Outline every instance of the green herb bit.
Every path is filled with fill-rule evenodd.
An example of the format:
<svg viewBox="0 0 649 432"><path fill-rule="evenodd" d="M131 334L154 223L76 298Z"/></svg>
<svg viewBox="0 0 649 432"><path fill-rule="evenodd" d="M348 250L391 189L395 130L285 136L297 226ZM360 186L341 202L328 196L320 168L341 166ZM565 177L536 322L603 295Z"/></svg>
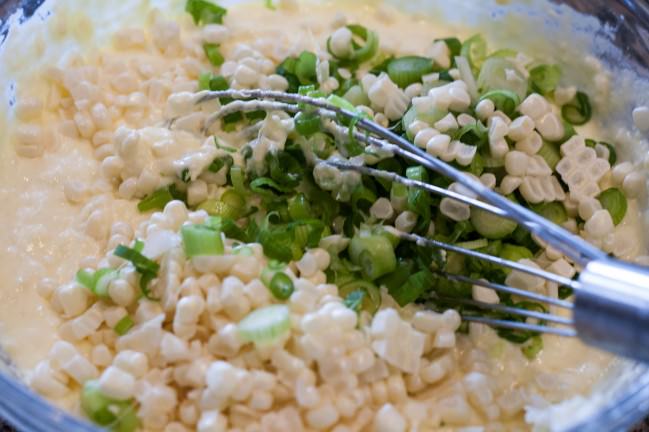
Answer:
<svg viewBox="0 0 649 432"><path fill-rule="evenodd" d="M487 99L491 100L494 104L497 110L500 110L508 116L512 116L516 109L520 103L520 99L518 95L512 91L508 90L491 90L486 93L480 97L479 102L483 100Z"/></svg>
<svg viewBox="0 0 649 432"><path fill-rule="evenodd" d="M188 258L192 258L198 256L207 256L222 255L224 252L224 246L220 231L216 231L205 225L183 225L181 229L182 239L185 253Z"/></svg>
<svg viewBox="0 0 649 432"><path fill-rule="evenodd" d="M401 88L405 88L411 84L420 82L423 76L433 71L433 63L431 59L418 56L406 56L393 59L387 64L387 72L391 80Z"/></svg>
<svg viewBox="0 0 649 432"><path fill-rule="evenodd" d="M450 38L435 39L434 42L441 41L445 42L450 52L450 56L453 60L457 56L461 56L462 45L461 41L455 37L448 37Z"/></svg>
<svg viewBox="0 0 649 432"><path fill-rule="evenodd" d="M185 11L192 15L195 24L222 24L223 18L227 12L227 9L205 0L187 0L185 8Z"/></svg>
<svg viewBox="0 0 649 432"><path fill-rule="evenodd" d="M461 46L460 55L466 58L474 72L479 70L486 57L487 49L487 45L485 39L480 35L474 35L465 41Z"/></svg>
<svg viewBox="0 0 649 432"><path fill-rule="evenodd" d="M124 432L134 432L137 428L139 423L135 409L133 400L120 401L109 398L101 392L98 381L96 380L88 380L83 386L80 397L82 410L91 421L101 426L110 427L111 431Z"/></svg>
<svg viewBox="0 0 649 432"><path fill-rule="evenodd" d="M562 107L562 117L568 122L573 125L582 125L588 122L592 116L592 110L588 95L580 91L578 91L572 101Z"/></svg>
<svg viewBox="0 0 649 432"><path fill-rule="evenodd" d="M363 26L356 24L351 24L346 26L352 33L353 37L352 42L352 49L348 56L342 57L337 57L332 51L330 47L330 37L327 41L327 48L330 54L335 58L341 61L341 65L345 66L356 67L362 63L371 59L375 56L378 50L379 42L378 35L374 32L369 30Z"/></svg>
<svg viewBox="0 0 649 432"><path fill-rule="evenodd" d="M343 304L350 309L356 312L360 312L363 304L364 299L366 295L366 291L360 289L351 292L343 299Z"/></svg>
<svg viewBox="0 0 649 432"><path fill-rule="evenodd" d="M213 66L218 67L222 65L225 60L223 56L220 51L220 47L218 44L206 43L203 46L205 55L209 61Z"/></svg>
<svg viewBox="0 0 649 432"><path fill-rule="evenodd" d="M599 194L597 198L601 204L603 208L609 212L615 225L617 225L622 222L627 212L628 206L627 200L623 192L617 188L609 188Z"/></svg>
<svg viewBox="0 0 649 432"><path fill-rule="evenodd" d="M163 210L167 203L174 200L174 197L171 192L169 187L165 187L155 191L150 195L140 201L137 206L138 210L142 213L153 210Z"/></svg>
<svg viewBox="0 0 649 432"><path fill-rule="evenodd" d="M530 74L529 81L532 91L545 95L552 93L556 89L561 77L561 70L559 66L555 65L540 65L530 69Z"/></svg>
<svg viewBox="0 0 649 432"><path fill-rule="evenodd" d="M132 318L128 315L125 315L114 327L114 331L120 336L124 335L125 334L135 325L135 323Z"/></svg>

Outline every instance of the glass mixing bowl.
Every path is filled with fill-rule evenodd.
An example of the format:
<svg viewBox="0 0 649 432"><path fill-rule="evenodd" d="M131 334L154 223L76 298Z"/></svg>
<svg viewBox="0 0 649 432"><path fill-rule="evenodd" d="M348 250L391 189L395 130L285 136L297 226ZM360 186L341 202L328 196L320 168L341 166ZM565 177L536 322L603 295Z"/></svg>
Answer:
<svg viewBox="0 0 649 432"><path fill-rule="evenodd" d="M590 39L589 50L610 68L614 75L619 71L631 72L634 79L649 83L649 2L642 0L571 0L543 3L539 0L466 0L470 7L465 9L465 15L455 17L460 22L469 24L487 20L495 22L511 10L532 16L540 23L538 27L525 28L526 32L537 32L539 37L550 37L548 31L557 21L574 18L576 10L585 19L568 22L575 32ZM582 401L570 406L570 417L560 428L566 431L581 431L586 430L609 431L625 430L649 413L649 366L618 359L591 394ZM24 384L20 372L13 366L10 358L2 350L0 345L0 418L20 430L42 432L56 430L71 431L97 431L95 427L55 407L33 392ZM0 44L7 35L6 18L22 7L24 17L30 17L44 0L0 0L0 20L4 23L0 28ZM438 0L411 0L402 3L404 8L416 11L434 7ZM633 106L629 104L623 112L627 119ZM492 6L485 11L487 2Z"/></svg>

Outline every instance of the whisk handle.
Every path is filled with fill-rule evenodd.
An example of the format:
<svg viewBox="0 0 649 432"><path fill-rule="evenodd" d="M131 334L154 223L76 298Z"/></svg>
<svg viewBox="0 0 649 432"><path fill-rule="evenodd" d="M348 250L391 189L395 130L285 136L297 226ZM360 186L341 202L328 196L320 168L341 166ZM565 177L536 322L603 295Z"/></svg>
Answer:
<svg viewBox="0 0 649 432"><path fill-rule="evenodd" d="M574 321L579 337L588 344L601 348L610 352L644 362L649 362L649 268L612 260L590 262L581 273L579 279L581 287L576 293L574 313Z"/></svg>

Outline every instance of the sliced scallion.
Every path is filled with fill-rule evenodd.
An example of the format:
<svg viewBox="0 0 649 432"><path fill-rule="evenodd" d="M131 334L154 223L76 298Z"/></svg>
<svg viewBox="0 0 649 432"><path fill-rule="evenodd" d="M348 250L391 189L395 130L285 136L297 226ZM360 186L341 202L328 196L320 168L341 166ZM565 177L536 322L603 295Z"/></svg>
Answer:
<svg viewBox="0 0 649 432"><path fill-rule="evenodd" d="M269 288L274 297L279 300L286 300L290 298L294 290L294 286L293 282L289 276L285 273L281 272L277 272L272 278L269 285Z"/></svg>
<svg viewBox="0 0 649 432"><path fill-rule="evenodd" d="M543 340L541 335L535 335L529 339L521 349L526 358L533 360L543 348Z"/></svg>
<svg viewBox="0 0 649 432"><path fill-rule="evenodd" d="M474 35L468 39L461 45L460 56L467 58L472 69L475 71L479 70L483 62L486 57L487 47L485 39L480 35Z"/></svg>
<svg viewBox="0 0 649 432"><path fill-rule="evenodd" d="M352 49L350 53L343 58L335 56L330 47L330 37L327 41L327 48L330 54L339 60L344 65L356 66L371 59L377 53L379 44L378 35L374 32L369 30L361 25L355 24L351 24L346 26L352 33L353 37L352 42Z"/></svg>
<svg viewBox="0 0 649 432"><path fill-rule="evenodd" d="M399 286L390 291L390 294L399 305L403 307L413 302L434 285L434 278L431 272L427 270L422 270L409 276L405 284Z"/></svg>
<svg viewBox="0 0 649 432"><path fill-rule="evenodd" d="M110 427L111 430L119 432L134 432L138 426L138 421L134 406L134 402L130 400L126 401L120 401L109 398L100 390L99 382L96 380L89 380L84 383L80 396L81 408L88 418L98 425L103 426Z"/></svg>
<svg viewBox="0 0 649 432"><path fill-rule="evenodd" d="M477 78L476 83L479 92L484 93L494 90L506 90L515 93L521 101L526 97L528 90L528 81L517 69L515 64L508 59L499 57L490 57L484 61Z"/></svg>
<svg viewBox="0 0 649 432"><path fill-rule="evenodd" d="M533 68L529 72L530 74L529 81L532 91L539 93L543 95L547 95L553 92L557 86L561 77L561 70L559 66L555 65L540 65Z"/></svg>
<svg viewBox="0 0 649 432"><path fill-rule="evenodd" d="M345 306L352 310L356 312L360 312L363 304L363 301L366 295L366 291L360 289L351 292L345 297L343 302Z"/></svg>
<svg viewBox="0 0 649 432"><path fill-rule="evenodd" d="M218 67L222 65L225 60L223 56L220 51L220 47L218 44L206 43L203 46L204 52L206 56L209 61L213 66Z"/></svg>
<svg viewBox="0 0 649 432"><path fill-rule="evenodd" d="M557 144L544 141L542 146L537 153L540 156L544 159L550 168L554 170L559 161L561 160L561 156L559 148Z"/></svg>
<svg viewBox="0 0 649 432"><path fill-rule="evenodd" d="M528 249L526 247L515 245L508 243L504 243L500 252L500 257L510 261L517 262L522 259L533 259L533 253ZM511 273L511 269L507 268L503 268L503 271L507 274Z"/></svg>
<svg viewBox="0 0 649 432"><path fill-rule="evenodd" d="M192 15L195 24L222 24L224 15L227 13L227 9L205 0L187 0L185 8L185 11Z"/></svg>
<svg viewBox="0 0 649 432"><path fill-rule="evenodd" d="M168 202L174 200L174 198L169 189L170 188L165 187L157 190L150 195L140 201L137 206L138 210L143 213L152 210L162 210Z"/></svg>
<svg viewBox="0 0 649 432"><path fill-rule="evenodd" d="M435 42L440 41L444 41L447 46L449 50L451 59L460 55L462 48L462 43L458 38L454 37L448 37L450 38L435 39Z"/></svg>
<svg viewBox="0 0 649 432"><path fill-rule="evenodd" d="M481 96L479 100L480 101L488 99L492 101L497 109L509 116L513 114L520 103L520 99L518 95L512 91L506 90L491 90Z"/></svg>
<svg viewBox="0 0 649 432"><path fill-rule="evenodd" d="M624 218L627 212L628 205L627 200L623 192L617 188L609 188L599 194L597 198L601 204L603 208L609 212L615 225L618 225Z"/></svg>
<svg viewBox="0 0 649 432"><path fill-rule="evenodd" d="M568 220L568 216L564 206L561 202L547 202L549 203L537 204L539 205L532 206L532 210L540 215L556 224L562 224Z"/></svg>
<svg viewBox="0 0 649 432"><path fill-rule="evenodd" d="M314 53L307 51L303 51L299 56L295 65L295 74L302 85L303 84L308 84L312 83L317 82L316 69L317 57Z"/></svg>
<svg viewBox="0 0 649 432"><path fill-rule="evenodd" d="M295 220L299 220L312 218L312 211L311 206L308 200L304 194L299 193L288 201L288 211L291 219Z"/></svg>
<svg viewBox="0 0 649 432"><path fill-rule="evenodd" d="M364 276L370 280L374 280L381 276L391 272L395 269L397 264L394 249L389 239L381 235L367 235L365 236L357 235L352 238L349 247L350 257L353 263L361 266Z"/></svg>
<svg viewBox="0 0 649 432"><path fill-rule="evenodd" d="M245 342L251 342L261 346L272 344L286 334L290 329L291 324L290 317L290 312L288 306L276 304L258 309L252 312L237 324L237 328L240 338Z"/></svg>
<svg viewBox="0 0 649 432"><path fill-rule="evenodd" d="M189 258L200 256L207 256L222 255L224 251L224 247L220 232L212 229L204 225L183 225L181 229L182 238L185 254Z"/></svg>
<svg viewBox="0 0 649 432"><path fill-rule="evenodd" d="M121 336L127 333L135 324L135 323L132 318L128 315L127 315L118 321L118 323L113 328L116 333Z"/></svg>
<svg viewBox="0 0 649 432"><path fill-rule="evenodd" d="M516 222L493 214L484 210L475 207L471 209L471 223L478 233L488 239L501 239L508 236L518 227Z"/></svg>
<svg viewBox="0 0 649 432"><path fill-rule="evenodd" d="M592 110L588 95L580 91L578 91L572 101L563 106L561 111L564 119L572 125L582 125L588 122L592 115Z"/></svg>
<svg viewBox="0 0 649 432"><path fill-rule="evenodd" d="M344 299L348 297L354 291L362 290L365 294L363 297L362 302L361 309L373 315L379 308L381 304L381 295L379 290L376 285L364 280L351 278L351 279L343 282L337 283L339 296Z"/></svg>
<svg viewBox="0 0 649 432"><path fill-rule="evenodd" d="M395 58L390 61L387 66L387 72L391 80L398 86L402 88L405 88L411 84L421 81L421 77L433 71L433 63L431 59L418 56L405 56L403 57Z"/></svg>
<svg viewBox="0 0 649 432"><path fill-rule="evenodd" d="M295 129L299 134L304 136L309 137L315 133L320 131L320 127L321 123L319 116L312 114L306 114L302 112L297 114L294 119L295 123Z"/></svg>

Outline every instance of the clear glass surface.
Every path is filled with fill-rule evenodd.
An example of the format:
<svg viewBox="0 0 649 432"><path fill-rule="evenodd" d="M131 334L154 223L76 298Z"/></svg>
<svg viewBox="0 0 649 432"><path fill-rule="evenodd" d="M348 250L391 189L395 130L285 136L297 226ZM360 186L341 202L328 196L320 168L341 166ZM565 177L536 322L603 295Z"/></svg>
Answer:
<svg viewBox="0 0 649 432"><path fill-rule="evenodd" d="M580 418L567 431L617 431L627 429L649 414L649 366L624 362L624 373L618 377L610 377L593 392L597 397L597 407L590 415ZM602 30L600 36L610 40L622 53L626 62L642 75L649 78L649 2L642 0L576 0L552 1L557 4L567 5L580 12L597 18L607 30ZM0 350L0 417L21 431L48 432L54 430L71 431L98 431L95 427L58 409L33 392L21 381L18 373L12 369L10 359ZM19 8L23 7L25 16L30 16L43 0L0 0L0 19L3 20ZM4 26L0 31L0 42L7 35ZM606 49L601 54L602 60L615 60L606 58Z"/></svg>

